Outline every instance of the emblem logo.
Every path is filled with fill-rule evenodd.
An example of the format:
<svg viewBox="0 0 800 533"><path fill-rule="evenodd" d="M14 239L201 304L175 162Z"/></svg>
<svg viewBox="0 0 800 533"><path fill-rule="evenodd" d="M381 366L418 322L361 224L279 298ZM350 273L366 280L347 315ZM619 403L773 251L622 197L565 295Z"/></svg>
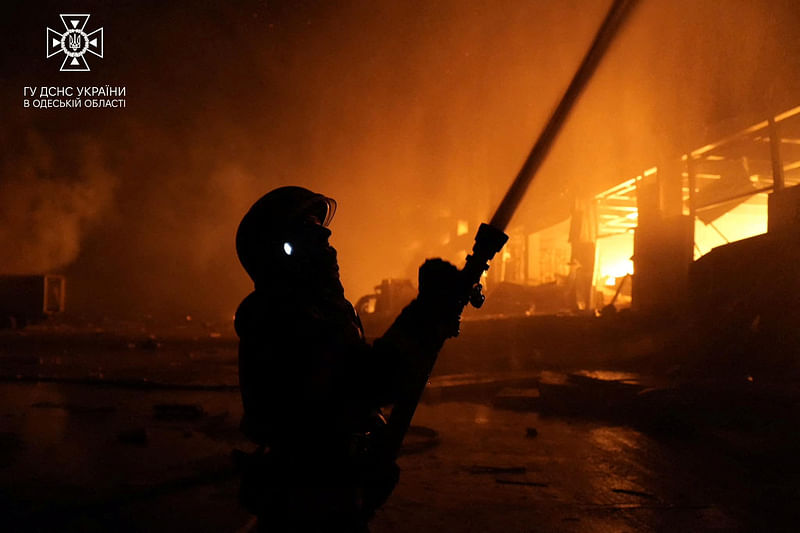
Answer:
<svg viewBox="0 0 800 533"><path fill-rule="evenodd" d="M86 34L85 28L90 18L90 14L59 14L65 30L62 34L48 27L46 32L47 46L47 59L62 52L66 55L59 71L90 71L85 55L87 52L103 58L103 27Z"/></svg>

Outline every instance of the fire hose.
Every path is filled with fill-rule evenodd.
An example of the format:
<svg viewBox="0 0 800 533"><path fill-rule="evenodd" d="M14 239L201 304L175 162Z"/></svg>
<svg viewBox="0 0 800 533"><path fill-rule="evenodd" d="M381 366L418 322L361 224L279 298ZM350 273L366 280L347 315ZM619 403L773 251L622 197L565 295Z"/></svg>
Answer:
<svg viewBox="0 0 800 533"><path fill-rule="evenodd" d="M481 290L480 279L489 267L489 262L502 248L509 238L504 231L518 207L535 175L547 156L569 114L637 0L614 0L590 47L564 93L490 221L481 224L476 235L472 253L467 256L465 265L461 271L466 295L463 304L469 303L480 308L484 299ZM425 379L413 385L405 398L395 404L388 421L384 451L395 460L436 360L436 353L430 360L426 362Z"/></svg>

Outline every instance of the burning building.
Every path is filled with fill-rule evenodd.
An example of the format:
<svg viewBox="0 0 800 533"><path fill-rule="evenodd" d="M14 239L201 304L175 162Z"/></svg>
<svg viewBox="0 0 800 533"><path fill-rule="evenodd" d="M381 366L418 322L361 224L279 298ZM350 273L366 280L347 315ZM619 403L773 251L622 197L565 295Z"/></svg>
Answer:
<svg viewBox="0 0 800 533"><path fill-rule="evenodd" d="M674 308L688 303L690 272L700 272L711 259L699 260L713 251L712 257L724 253L719 247L770 232L781 235L790 242L797 215L797 186L800 182L800 140L800 108L795 107L733 132L720 131L724 136L681 154L672 154L634 176L589 197L575 200L569 217L558 223L535 232L528 232L523 224L512 231L511 240L490 277L490 283L508 282L530 286L558 283L569 296L561 310L600 310L606 305L613 304L646 312ZM774 261L791 261L778 255Z"/></svg>

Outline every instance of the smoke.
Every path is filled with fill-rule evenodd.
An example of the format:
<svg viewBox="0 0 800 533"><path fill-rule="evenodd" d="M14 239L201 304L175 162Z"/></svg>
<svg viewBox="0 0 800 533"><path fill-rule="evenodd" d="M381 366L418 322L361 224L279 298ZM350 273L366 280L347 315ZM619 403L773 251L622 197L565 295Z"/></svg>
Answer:
<svg viewBox="0 0 800 533"><path fill-rule="evenodd" d="M424 257L438 255L459 263L479 222L488 220L572 75L608 8L610 1L512 1L252 2L213 5L151 1L128 3L85 2L86 12L106 28L107 54L82 78L41 74L56 67L40 56L41 31L50 22L38 13L59 13L59 4L20 6L6 20L17 37L4 52L2 70L17 73L3 82L3 107L18 109L22 85L111 84L127 86L127 109L71 112L28 110L4 116L5 137L12 141L4 156L0 196L2 245L16 253L0 259L3 271L61 269L70 277L68 308L116 313L195 314L229 317L251 285L236 259L233 242L237 223L251 204L269 189L293 183L335 197L340 205L332 227L348 298L354 300L387 277L411 277ZM594 76L511 224L531 232L565 218L575 195L593 194L717 135L719 123L730 129L799 103L800 13L793 1L642 0ZM468 221L469 233L456 241L453 234L458 220Z"/></svg>
<svg viewBox="0 0 800 533"><path fill-rule="evenodd" d="M6 157L3 162L0 186L0 249L5 250L0 256L0 274L42 273L60 269L71 263L80 255L82 238L107 212L112 203L116 179L104 168L98 146L90 142L82 143L70 157L59 156L36 131L30 130L22 136L24 157Z"/></svg>

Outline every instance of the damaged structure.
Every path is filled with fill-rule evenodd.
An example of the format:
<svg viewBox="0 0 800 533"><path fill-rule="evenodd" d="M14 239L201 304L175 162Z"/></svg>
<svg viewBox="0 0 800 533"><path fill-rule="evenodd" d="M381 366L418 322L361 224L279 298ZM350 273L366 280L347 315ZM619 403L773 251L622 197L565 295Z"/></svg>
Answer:
<svg viewBox="0 0 800 533"><path fill-rule="evenodd" d="M489 284L513 283L533 287L557 282L568 296L562 310L600 310L610 303L644 312L682 309L690 299L702 299L704 292L718 291L726 276L715 276L715 289L702 281L710 270L720 270L721 257L734 253L739 261L753 243L780 241L783 252L771 254L764 262L782 263L788 268L792 229L798 220L800 172L800 107L792 108L685 154L676 154L589 198L575 198L570 219L531 234L522 227L516 228L500 265L490 272ZM742 282L755 274L738 279Z"/></svg>
<svg viewBox="0 0 800 533"><path fill-rule="evenodd" d="M23 327L27 324L64 311L65 295L65 279L63 275L46 274L44 275L6 275L0 276L0 321L4 327Z"/></svg>
<svg viewBox="0 0 800 533"><path fill-rule="evenodd" d="M553 364L624 364L643 356L669 353L670 360L714 365L747 375L796 369L795 355L800 347L800 280L796 267L800 259L797 225L800 220L800 106L759 120L740 130L717 135L715 140L684 153L672 154L596 195L574 199L569 219L532 233L520 225L510 230L511 239L485 280L490 294L483 316L464 314L471 323L462 336L445 348L449 371L479 365L509 369L539 368ZM597 316L617 315L617 311L626 311L619 320L596 320Z"/></svg>

